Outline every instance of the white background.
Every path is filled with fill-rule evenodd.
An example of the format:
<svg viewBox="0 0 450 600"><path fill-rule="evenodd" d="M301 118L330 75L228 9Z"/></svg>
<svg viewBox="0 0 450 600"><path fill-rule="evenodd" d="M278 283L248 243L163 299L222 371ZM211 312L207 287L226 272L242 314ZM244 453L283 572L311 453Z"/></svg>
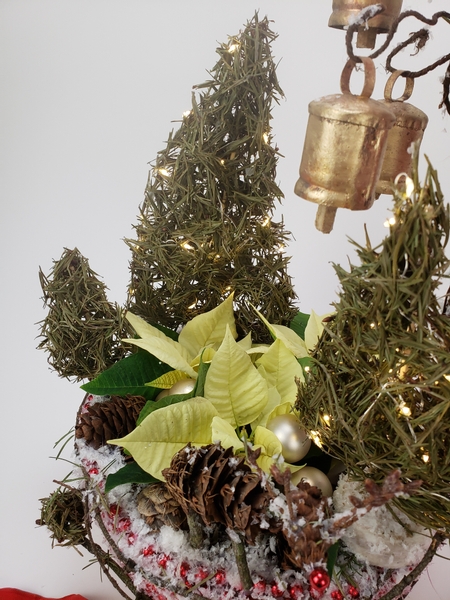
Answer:
<svg viewBox="0 0 450 600"><path fill-rule="evenodd" d="M131 236L146 182L149 163L162 147L173 124L190 105L191 86L207 79L206 70L215 64L217 42L226 42L257 10L274 20L273 29L280 34L272 49L280 62L278 74L287 98L274 111L274 132L283 158L277 174L286 197L282 208L287 226L296 236L288 251L302 311L327 312L338 287L331 262L347 263L347 256L354 256L346 236L364 242L363 223L367 223L373 244L381 240L391 200L383 195L368 213L339 210L334 231L328 237L314 230L315 206L295 196L292 191L296 181L306 125L308 102L316 97L339 92L339 77L346 58L343 33L326 27L332 4L327 0L102 0L0 0L0 15L1 313L1 402L0 587L12 586L54 597L77 592L92 600L119 598L108 582L101 583L97 565L82 571L90 559L69 549L51 549L48 532L33 525L39 514L39 500L55 487L51 480L64 477L70 465L49 459L56 454L52 444L71 428L83 393L77 387L48 370L45 353L36 351L37 322L44 317L37 273L39 264L47 274L64 249L77 246L109 286L111 300L123 303L128 279L129 252L121 238ZM438 110L443 67L417 82L411 102L429 114L430 122L422 147L440 173L443 189L450 195L450 118ZM450 600L448 564L438 558L411 595L410 599ZM429 51L412 59L409 50L394 62L400 68L416 68L449 51L449 24L435 28ZM450 10L450 0L405 0L404 8L417 8L429 15L438 10ZM380 65L375 98L381 98L386 75ZM403 36L418 27L410 22L401 29Z"/></svg>

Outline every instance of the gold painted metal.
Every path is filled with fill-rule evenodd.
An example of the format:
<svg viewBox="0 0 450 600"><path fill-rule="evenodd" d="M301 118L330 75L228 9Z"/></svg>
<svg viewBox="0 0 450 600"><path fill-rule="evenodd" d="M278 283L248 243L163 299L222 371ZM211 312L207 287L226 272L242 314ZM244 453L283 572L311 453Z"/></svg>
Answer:
<svg viewBox="0 0 450 600"><path fill-rule="evenodd" d="M361 93L358 97L350 92L350 76L356 65L350 59L345 66L341 76L341 94L327 96L311 102L309 106L309 117L299 172L300 176L294 190L296 194L319 205L316 220L316 228L324 233L329 233L332 229L337 208L347 208L353 210L365 210L371 207L375 198L375 188L379 179L389 130L395 122L395 116L387 106L370 98L375 84L375 67L371 58L361 58L364 68L365 82Z"/></svg>
<svg viewBox="0 0 450 600"><path fill-rule="evenodd" d="M400 14L402 7L402 0L382 0L379 2L385 6L385 11L378 15L367 21L367 28L363 25L358 29L357 44L357 48L374 48L377 34L382 33L387 33L391 27L394 21ZM360 11L376 3L374 0L333 0L332 11L328 25L334 28L342 29L346 28L355 21Z"/></svg>
<svg viewBox="0 0 450 600"><path fill-rule="evenodd" d="M413 154L418 151L428 122L428 116L418 108L406 102L412 94L414 86L414 78L405 78L405 89L401 97L397 99L392 98L393 87L398 78L402 75L403 71L397 69L388 79L384 93L384 100L380 101L395 114L396 121L388 135L387 145L379 181L376 187L376 194L391 194L396 177L401 173L411 176Z"/></svg>

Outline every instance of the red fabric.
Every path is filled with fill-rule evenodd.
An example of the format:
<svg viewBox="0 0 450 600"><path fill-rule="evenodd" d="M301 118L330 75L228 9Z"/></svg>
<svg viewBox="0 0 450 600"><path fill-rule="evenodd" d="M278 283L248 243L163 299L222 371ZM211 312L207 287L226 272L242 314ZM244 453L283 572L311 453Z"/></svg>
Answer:
<svg viewBox="0 0 450 600"><path fill-rule="evenodd" d="M2 588L0 591L0 600L53 600L35 594L12 588ZM60 599L52 599L55 600L87 600L84 597L76 594L72 594Z"/></svg>

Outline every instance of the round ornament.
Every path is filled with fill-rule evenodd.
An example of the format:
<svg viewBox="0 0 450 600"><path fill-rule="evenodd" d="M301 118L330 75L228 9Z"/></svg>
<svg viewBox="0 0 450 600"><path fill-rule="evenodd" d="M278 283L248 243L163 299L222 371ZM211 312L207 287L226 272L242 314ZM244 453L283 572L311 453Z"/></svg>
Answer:
<svg viewBox="0 0 450 600"><path fill-rule="evenodd" d="M329 497L333 494L332 486L327 476L323 472L316 468L307 466L302 468L297 471L292 475L291 481L295 486L302 480L304 480L312 486L318 487L322 492L323 496Z"/></svg>
<svg viewBox="0 0 450 600"><path fill-rule="evenodd" d="M168 391L168 395L186 394L192 391L195 387L196 381L192 379L183 379L176 382Z"/></svg>
<svg viewBox="0 0 450 600"><path fill-rule="evenodd" d="M302 427L298 418L291 414L277 415L265 426L276 435L282 446L282 453L285 460L291 463L295 463L305 457L309 450L311 445L311 441L306 432Z"/></svg>
<svg viewBox="0 0 450 600"><path fill-rule="evenodd" d="M155 400L156 402L169 395L169 391L168 389L164 389L156 396Z"/></svg>
<svg viewBox="0 0 450 600"><path fill-rule="evenodd" d="M330 578L327 572L322 568L315 568L311 573L309 577L310 585L312 589L316 592L323 594L330 584Z"/></svg>

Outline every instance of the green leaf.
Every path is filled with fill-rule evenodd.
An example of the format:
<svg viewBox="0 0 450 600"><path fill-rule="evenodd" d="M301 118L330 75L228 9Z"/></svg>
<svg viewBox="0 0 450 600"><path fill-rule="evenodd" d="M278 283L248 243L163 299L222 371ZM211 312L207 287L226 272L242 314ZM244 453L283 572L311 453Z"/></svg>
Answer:
<svg viewBox="0 0 450 600"><path fill-rule="evenodd" d="M211 403L204 398L195 397L152 412L138 427L125 437L120 439L108 440L108 443L121 446L130 452L142 469L159 479L163 479L162 470L169 467L173 456L190 442L194 446L203 446L211 443L211 424L213 417L218 415L217 411Z"/></svg>
<svg viewBox="0 0 450 600"><path fill-rule="evenodd" d="M159 481L147 473L135 462L127 463L127 464L115 473L108 475L105 486L105 493L109 492L116 487L123 484L137 483L138 484L149 484L157 482Z"/></svg>
<svg viewBox="0 0 450 600"><path fill-rule="evenodd" d="M195 389L194 390L194 396L204 396L204 387L206 378L210 365L210 363L201 362L199 367L198 376Z"/></svg>
<svg viewBox="0 0 450 600"><path fill-rule="evenodd" d="M299 311L295 317L290 321L289 327L295 331L304 341L305 337L305 331L310 315Z"/></svg>
<svg viewBox="0 0 450 600"><path fill-rule="evenodd" d="M120 396L131 395L140 395L150 400L156 397L158 390L154 388L146 387L145 383L158 377L171 370L170 366L162 362L157 358L146 352L139 351L116 363L93 380L81 386L84 391L98 395L116 395Z"/></svg>
<svg viewBox="0 0 450 600"><path fill-rule="evenodd" d="M334 569L338 555L340 547L340 539L328 549L327 554L327 571L330 578L333 576Z"/></svg>

